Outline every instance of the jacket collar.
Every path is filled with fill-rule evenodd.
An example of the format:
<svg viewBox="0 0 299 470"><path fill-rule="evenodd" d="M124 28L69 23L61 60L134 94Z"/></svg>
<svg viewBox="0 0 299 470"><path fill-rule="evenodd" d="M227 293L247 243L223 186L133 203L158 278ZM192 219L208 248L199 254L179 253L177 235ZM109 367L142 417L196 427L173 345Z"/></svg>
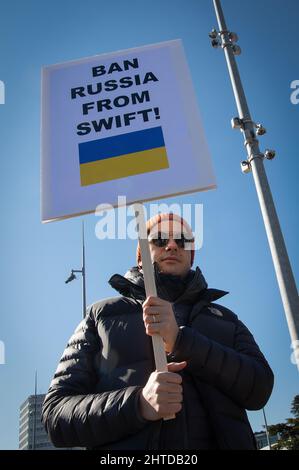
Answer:
<svg viewBox="0 0 299 470"><path fill-rule="evenodd" d="M160 273L156 263L154 263L154 270L158 297L162 298L166 300L172 301L171 293L176 287L180 287L181 294L175 299L175 303L179 303L184 302L192 304L200 300L204 300L209 303L218 300L229 292L216 289L209 289L201 270L197 267L195 271L191 269L184 282L177 276L167 275ZM143 302L146 297L144 284L143 273L138 267L133 267L123 276L116 274L109 279L109 284L123 296L130 297ZM185 286L180 284L185 282Z"/></svg>

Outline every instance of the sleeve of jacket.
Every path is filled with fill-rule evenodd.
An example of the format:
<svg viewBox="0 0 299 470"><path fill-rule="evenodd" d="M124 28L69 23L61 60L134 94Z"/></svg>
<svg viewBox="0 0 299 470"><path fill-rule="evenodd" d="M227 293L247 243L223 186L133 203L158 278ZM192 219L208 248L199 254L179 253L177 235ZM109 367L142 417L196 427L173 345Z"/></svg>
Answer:
<svg viewBox="0 0 299 470"><path fill-rule="evenodd" d="M100 446L123 439L143 428L146 422L139 414L138 405L138 399L141 387L131 386L116 390L102 393L94 393L96 380L94 368L95 355L99 355L101 348L101 341L98 335L91 308L86 317L79 325L69 341L60 361L56 372L44 401L42 413L42 420L53 444L57 447L91 447Z"/></svg>
<svg viewBox="0 0 299 470"><path fill-rule="evenodd" d="M240 406L249 410L256 410L262 408L268 400L272 391L274 379L272 371L250 332L238 318L236 322L235 341L234 348L227 347L207 337L191 327L181 327L175 346L174 352L170 356L170 360L179 361L187 360L186 371L208 383L213 385L232 399Z"/></svg>

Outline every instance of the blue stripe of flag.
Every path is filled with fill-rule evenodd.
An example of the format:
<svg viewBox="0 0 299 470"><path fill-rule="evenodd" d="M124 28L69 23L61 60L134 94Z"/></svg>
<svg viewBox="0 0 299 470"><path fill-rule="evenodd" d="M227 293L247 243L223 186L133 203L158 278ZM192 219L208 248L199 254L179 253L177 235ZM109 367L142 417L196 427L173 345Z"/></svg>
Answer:
<svg viewBox="0 0 299 470"><path fill-rule="evenodd" d="M90 141L79 144L79 154L80 164L82 164L128 154L165 146L163 134L161 127L152 128L111 137Z"/></svg>

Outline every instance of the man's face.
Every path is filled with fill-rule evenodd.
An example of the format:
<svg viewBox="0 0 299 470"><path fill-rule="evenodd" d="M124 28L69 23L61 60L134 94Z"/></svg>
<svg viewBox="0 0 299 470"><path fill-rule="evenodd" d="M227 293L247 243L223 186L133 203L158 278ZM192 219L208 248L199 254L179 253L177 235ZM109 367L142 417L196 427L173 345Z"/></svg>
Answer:
<svg viewBox="0 0 299 470"><path fill-rule="evenodd" d="M189 271L191 267L191 250L181 246L182 234L182 227L179 221L162 220L162 222L154 226L149 234L150 243L149 243L152 262L156 262L161 272L177 275L184 277ZM157 246L155 240L159 240L164 239L163 246ZM184 246L190 248L190 242ZM186 231L184 236L188 238Z"/></svg>

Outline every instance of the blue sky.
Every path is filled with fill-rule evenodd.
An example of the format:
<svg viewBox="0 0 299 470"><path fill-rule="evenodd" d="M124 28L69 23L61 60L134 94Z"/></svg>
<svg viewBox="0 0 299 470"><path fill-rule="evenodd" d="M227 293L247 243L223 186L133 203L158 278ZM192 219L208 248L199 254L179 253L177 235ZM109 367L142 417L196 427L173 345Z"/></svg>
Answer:
<svg viewBox="0 0 299 470"><path fill-rule="evenodd" d="M0 78L6 86L6 103L0 106L1 212L1 293L0 341L5 343L6 363L0 366L0 449L18 448L18 407L34 389L34 372L38 370L40 394L46 391L66 342L81 318L81 281L63 284L71 268L80 268L81 232L81 217L44 225L40 221L40 82L42 66L114 51L178 38L182 38L191 73L217 178L218 189L163 201L170 203L201 203L204 207L204 247L196 253L195 263L200 266L210 286L230 291L222 303L233 310L251 330L275 372L275 387L266 409L268 422L273 424L289 417L292 398L298 393L298 372L290 360L291 351L289 335L252 176L240 173L240 161L246 157L241 134L231 129L230 120L237 113L223 53L210 47L207 34L216 23L212 0L116 1L110 3L102 1L53 0L49 2L33 0L5 2L1 0L0 31ZM298 226L298 139L299 105L292 105L290 83L299 78L297 40L298 2L294 0L252 0L249 8L242 8L237 0L222 0L228 28L238 33L242 54L237 59L253 119L264 124L269 132L260 140L261 148L275 148L278 157L265 164L295 276L298 282L299 273ZM115 271L122 274L135 264L136 243L131 240L99 240L95 237L96 216L84 216L86 232L87 303L115 294L106 282ZM254 431L261 430L263 422L262 411L248 413Z"/></svg>

